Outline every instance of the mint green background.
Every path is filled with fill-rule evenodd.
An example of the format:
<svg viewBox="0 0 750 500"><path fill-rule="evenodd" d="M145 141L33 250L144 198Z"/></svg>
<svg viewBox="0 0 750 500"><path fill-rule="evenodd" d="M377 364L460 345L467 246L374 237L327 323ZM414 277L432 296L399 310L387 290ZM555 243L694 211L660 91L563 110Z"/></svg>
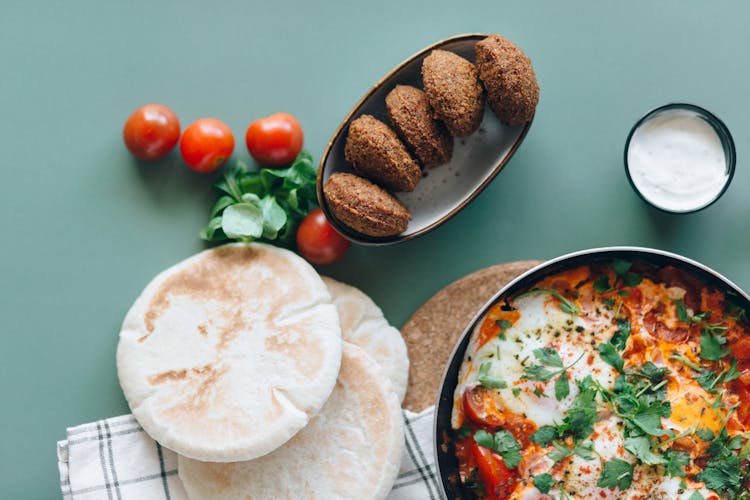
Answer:
<svg viewBox="0 0 750 500"><path fill-rule="evenodd" d="M744 162L750 136L748 4L740 2L670 1L530 1L440 2L251 2L244 0L217 2L83 0L37 2L4 0L0 9L0 332L0 499L55 498L59 495L54 445L68 426L128 412L116 379L114 356L119 325L132 300L155 273L204 247L197 237L213 198L212 179L188 171L175 154L158 165L137 164L124 149L120 137L123 121L138 105L154 101L170 105L185 126L202 115L224 119L236 133L236 156L247 159L243 132L251 120L283 109L297 115L306 131L306 145L317 159L338 123L368 87L408 55L440 39L467 31L498 32L517 42L532 58L542 91L534 125L518 154L487 190L466 209L435 232L414 241L386 248L353 247L344 262L324 271L364 289L380 304L391 321L400 326L425 299L454 279L482 267L515 259L546 258L588 247L618 244L646 245L682 253L717 269L749 289L750 175ZM737 171L731 188L715 206L696 214L672 217L649 208L629 188L622 166L622 147L630 125L648 109L676 99L696 102L716 112L733 132L738 152Z"/></svg>

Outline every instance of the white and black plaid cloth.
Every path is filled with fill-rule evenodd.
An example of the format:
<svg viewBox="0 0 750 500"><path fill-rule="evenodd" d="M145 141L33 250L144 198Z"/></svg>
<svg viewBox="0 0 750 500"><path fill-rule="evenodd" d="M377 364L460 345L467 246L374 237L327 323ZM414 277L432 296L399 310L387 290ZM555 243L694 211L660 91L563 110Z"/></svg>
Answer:
<svg viewBox="0 0 750 500"><path fill-rule="evenodd" d="M162 447L146 434L131 414L77 426L67 429L67 439L57 443L58 463L63 500L188 500L177 473L177 458L175 453ZM442 498L438 483L434 461L432 438L432 423L434 412L431 408L420 413L404 412L406 446L398 478L387 500L438 500Z"/></svg>

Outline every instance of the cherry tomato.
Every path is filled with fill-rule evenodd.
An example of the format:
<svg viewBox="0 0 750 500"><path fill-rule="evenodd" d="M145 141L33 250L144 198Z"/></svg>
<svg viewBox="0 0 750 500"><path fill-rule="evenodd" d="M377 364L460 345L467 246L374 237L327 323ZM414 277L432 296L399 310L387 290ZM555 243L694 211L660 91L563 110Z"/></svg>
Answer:
<svg viewBox="0 0 750 500"><path fill-rule="evenodd" d="M180 151L185 162L191 169L201 173L210 173L221 167L230 157L234 149L234 137L229 127L221 121L213 118L201 118L186 128L180 142Z"/></svg>
<svg viewBox="0 0 750 500"><path fill-rule="evenodd" d="M501 426L504 422L491 401L491 396L487 390L482 386L478 386L473 389L464 392L463 398L464 410L467 417L474 422L483 425L493 427Z"/></svg>
<svg viewBox="0 0 750 500"><path fill-rule="evenodd" d="M516 476L505 464L501 457L492 451L479 445L472 439L472 453L479 469L479 477L485 485L485 493L484 498L489 499L503 499L508 498L514 487L516 480Z"/></svg>
<svg viewBox="0 0 750 500"><path fill-rule="evenodd" d="M249 152L254 159L264 167L276 168L285 167L291 165L302 149L304 138L302 128L297 119L289 113L276 113L265 118L259 119L251 123L246 132L246 144Z"/></svg>
<svg viewBox="0 0 750 500"><path fill-rule="evenodd" d="M132 155L139 159L149 161L157 160L163 157L173 149L179 140L180 132L180 123L174 112L167 107L159 104L146 104L137 109L126 121L123 130L123 139L126 146Z"/></svg>
<svg viewBox="0 0 750 500"><path fill-rule="evenodd" d="M322 209L316 208L303 219L298 229L296 239L298 249L303 257L313 264L320 265L332 264L342 258L350 246L350 242L335 231L326 219Z"/></svg>

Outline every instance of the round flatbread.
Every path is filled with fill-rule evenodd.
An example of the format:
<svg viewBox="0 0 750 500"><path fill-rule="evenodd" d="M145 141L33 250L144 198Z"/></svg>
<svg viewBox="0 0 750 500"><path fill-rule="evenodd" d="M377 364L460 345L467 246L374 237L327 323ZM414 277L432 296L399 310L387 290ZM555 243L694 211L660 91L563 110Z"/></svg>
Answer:
<svg viewBox="0 0 750 500"><path fill-rule="evenodd" d="M371 298L355 287L340 282L328 277L322 277L337 309L339 315L343 340L354 344L362 348L379 363L390 380L394 391L401 402L406 392L409 370L409 360L405 343L399 331L388 323L379 307L373 302Z"/></svg>
<svg viewBox="0 0 750 500"><path fill-rule="evenodd" d="M159 274L145 289L125 317L116 354L120 383L134 415L146 432L162 445L183 455L202 460L219 461L249 460L269 453L290 439L321 409L334 387L341 360L341 336L338 316L325 285L311 266L293 252L262 244L231 244L200 253Z"/></svg>
<svg viewBox="0 0 750 500"><path fill-rule="evenodd" d="M180 456L178 463L179 475L191 500L299 499L382 499L386 497L396 479L404 447L403 422L397 399L377 362L359 347L345 342L340 373L336 386L320 414L312 419L309 425L278 450L259 459L243 462L222 464L196 461Z"/></svg>

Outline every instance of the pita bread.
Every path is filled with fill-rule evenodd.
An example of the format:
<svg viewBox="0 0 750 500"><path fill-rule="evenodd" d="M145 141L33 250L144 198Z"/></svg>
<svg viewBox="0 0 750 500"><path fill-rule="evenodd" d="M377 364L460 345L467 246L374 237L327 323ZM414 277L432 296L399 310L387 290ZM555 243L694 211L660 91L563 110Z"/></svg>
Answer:
<svg viewBox="0 0 750 500"><path fill-rule="evenodd" d="M403 422L398 401L380 367L363 349L345 342L340 374L335 388L320 414L312 419L309 425L278 450L259 459L243 462L222 464L196 461L181 456L178 460L179 475L191 500L302 499L382 499L386 497L396 479L404 447Z"/></svg>
<svg viewBox="0 0 750 500"><path fill-rule="evenodd" d="M192 458L214 461L235 461L252 459L269 453L284 443L307 424L310 417L320 410L334 387L341 360L341 337L338 316L323 282L311 266L292 252L263 244L231 244L200 253L159 274L136 301L124 320L117 352L117 364L120 383L133 413L146 432L165 447Z"/></svg>
<svg viewBox="0 0 750 500"><path fill-rule="evenodd" d="M378 362L389 378L400 403L403 399L406 391L409 372L409 360L405 343L398 329L391 326L384 317L381 309L373 302L371 298L356 288L327 277L322 277L331 295L338 312L340 320L343 340L355 344L362 348Z"/></svg>

